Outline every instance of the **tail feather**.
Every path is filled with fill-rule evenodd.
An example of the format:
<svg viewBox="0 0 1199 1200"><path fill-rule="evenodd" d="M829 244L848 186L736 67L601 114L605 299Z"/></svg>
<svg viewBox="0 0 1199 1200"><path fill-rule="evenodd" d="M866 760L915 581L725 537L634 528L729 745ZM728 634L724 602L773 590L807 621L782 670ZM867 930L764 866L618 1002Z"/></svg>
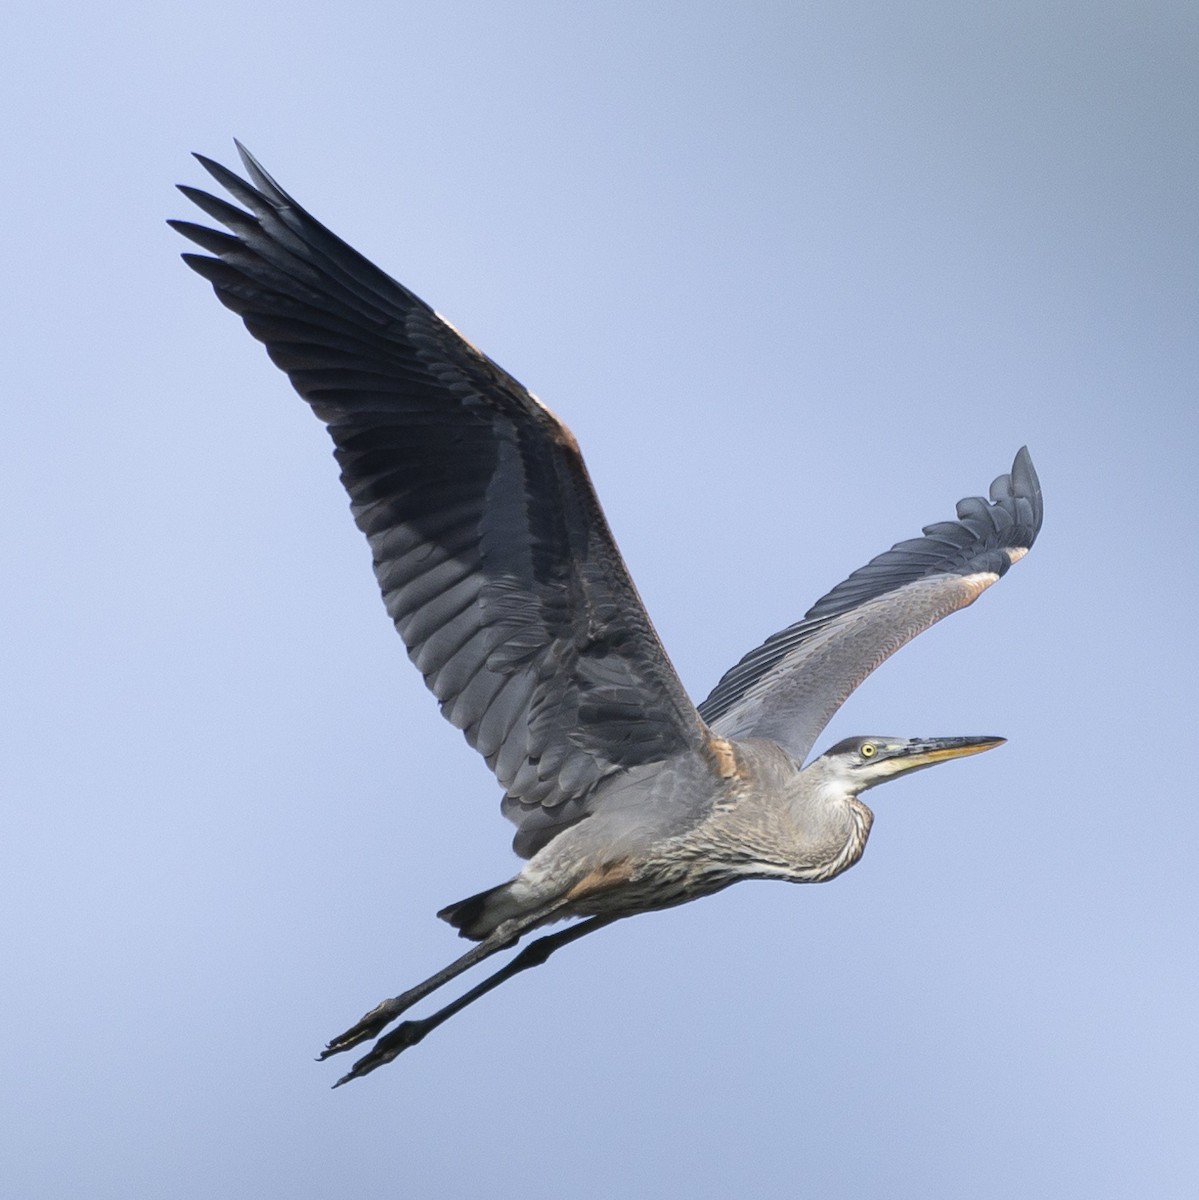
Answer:
<svg viewBox="0 0 1199 1200"><path fill-rule="evenodd" d="M452 925L462 937L477 941L483 940L504 920L516 914L518 910L511 903L505 904L505 900L510 900L510 883L503 883L450 905L438 912L437 916Z"/></svg>

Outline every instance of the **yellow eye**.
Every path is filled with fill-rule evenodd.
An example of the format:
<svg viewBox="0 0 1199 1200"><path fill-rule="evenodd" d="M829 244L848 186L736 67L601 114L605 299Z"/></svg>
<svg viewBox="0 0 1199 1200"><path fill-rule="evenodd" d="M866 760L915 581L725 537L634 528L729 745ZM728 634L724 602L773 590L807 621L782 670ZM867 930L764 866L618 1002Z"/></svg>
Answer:
<svg viewBox="0 0 1199 1200"><path fill-rule="evenodd" d="M871 758L875 753L875 746L871 743L866 742L860 747L860 752L863 758Z"/></svg>

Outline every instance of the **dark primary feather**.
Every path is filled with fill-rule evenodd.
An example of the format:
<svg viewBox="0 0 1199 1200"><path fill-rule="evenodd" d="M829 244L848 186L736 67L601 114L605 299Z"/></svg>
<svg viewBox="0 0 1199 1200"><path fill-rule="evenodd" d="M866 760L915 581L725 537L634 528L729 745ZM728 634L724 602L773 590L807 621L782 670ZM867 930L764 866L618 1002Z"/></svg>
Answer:
<svg viewBox="0 0 1199 1200"><path fill-rule="evenodd" d="M1017 453L1011 472L993 480L989 498L966 498L957 503L957 520L925 526L922 537L900 542L856 571L815 603L800 621L771 636L728 671L697 709L705 721L725 737L773 736L802 760L833 712L870 671L928 625L971 602L980 591L962 582L973 575L1003 576L1013 562L1008 551L1027 550L1033 544L1043 519L1042 491L1026 447Z"/></svg>
<svg viewBox="0 0 1199 1200"><path fill-rule="evenodd" d="M196 157L245 210L193 188L180 189L229 234L181 221L171 225L213 256L184 255L259 340L329 429L356 521L370 542L376 574L391 618L444 713L484 756L505 789L504 812L519 825L517 851L529 856L565 826L588 815L588 798L599 781L621 769L663 760L701 741L703 727L665 655L618 553L572 436L527 390L462 338L427 305L315 221L239 146L252 185L208 158Z"/></svg>

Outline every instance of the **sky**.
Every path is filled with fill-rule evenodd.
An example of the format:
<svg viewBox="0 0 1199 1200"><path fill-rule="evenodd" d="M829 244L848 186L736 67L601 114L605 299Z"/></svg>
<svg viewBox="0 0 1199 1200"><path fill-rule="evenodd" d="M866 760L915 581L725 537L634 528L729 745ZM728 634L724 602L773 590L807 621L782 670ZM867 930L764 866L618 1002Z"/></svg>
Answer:
<svg viewBox="0 0 1199 1200"><path fill-rule="evenodd" d="M0 593L0 1028L0 1194L17 1197L554 1197L785 1195L993 1198L1191 1196L1199 1167L1195 563L1199 281L1199 9L1162 0L1037 3L384 3L49 4L10 11L1 43L6 435L0 442L0 534L8 581ZM370 1078L330 1092L343 1061L312 1062L325 1040L462 949L435 911L516 871L494 781L426 693L386 619L322 429L240 325L181 262L165 217L194 217L173 184L207 185L193 149L233 164L236 135L314 215L420 294L550 405L573 429L632 574L685 685L701 699L726 667L867 559L985 489L1027 443L1044 485L1046 520L1036 548L976 605L917 639L854 694L823 736L1002 734L1007 746L871 792L877 821L862 862L825 886L745 885L694 905L617 924L514 980Z"/></svg>

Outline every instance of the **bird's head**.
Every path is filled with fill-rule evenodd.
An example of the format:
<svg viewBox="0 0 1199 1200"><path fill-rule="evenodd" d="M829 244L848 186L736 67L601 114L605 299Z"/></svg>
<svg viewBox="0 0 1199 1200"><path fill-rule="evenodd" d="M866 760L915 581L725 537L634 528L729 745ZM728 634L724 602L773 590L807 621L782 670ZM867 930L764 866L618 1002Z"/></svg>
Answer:
<svg viewBox="0 0 1199 1200"><path fill-rule="evenodd" d="M952 759L982 752L1003 744L1006 739L998 737L900 738L876 736L847 738L833 746L813 762L829 781L843 785L846 791L853 795L898 776Z"/></svg>

